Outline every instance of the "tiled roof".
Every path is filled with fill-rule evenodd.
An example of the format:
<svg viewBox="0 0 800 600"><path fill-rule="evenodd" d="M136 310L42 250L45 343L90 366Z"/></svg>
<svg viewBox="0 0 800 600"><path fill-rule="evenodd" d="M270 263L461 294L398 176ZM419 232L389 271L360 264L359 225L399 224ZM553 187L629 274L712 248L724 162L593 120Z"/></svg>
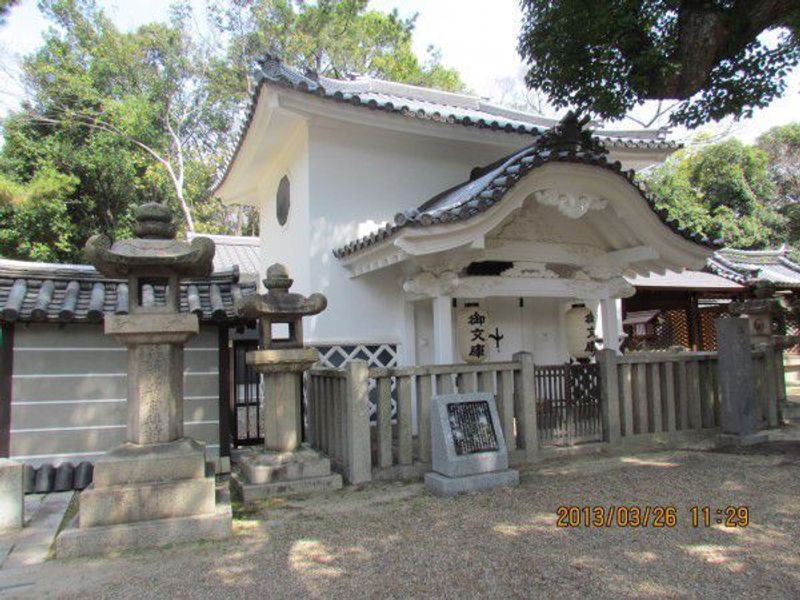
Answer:
<svg viewBox="0 0 800 600"><path fill-rule="evenodd" d="M788 258L788 251L786 247L775 250L738 250L726 248L718 251L709 261L708 268L713 272L721 276L741 284L749 284L759 280L771 282L780 288L800 288L800 265Z"/></svg>
<svg viewBox="0 0 800 600"><path fill-rule="evenodd" d="M312 73L303 74L288 67L275 57L267 56L260 64L260 70L256 75L257 82L243 123L239 132L237 145L227 161L215 188L219 187L226 178L242 144L255 112L261 87L265 85L272 85L305 93L336 102L442 125L460 125L526 135L536 135L556 125L559 121L491 104L478 97L364 77L356 77L346 80L328 78ZM608 148L671 150L680 147L675 142L664 140L665 130L650 130L618 131L607 130L597 132L604 140Z"/></svg>
<svg viewBox="0 0 800 600"><path fill-rule="evenodd" d="M214 271L226 271L238 265L241 280L255 280L263 269L260 268L260 238L253 236L213 235L205 234L194 234L190 233L186 235L190 241L195 237L209 237L215 244L215 253L213 263Z"/></svg>
<svg viewBox="0 0 800 600"><path fill-rule="evenodd" d="M648 204L667 226L690 241L708 246L719 247L718 243L691 232L669 217L666 210L657 208L655 198L651 197L636 179L634 170L622 171L620 161L609 163L604 142L592 136L590 131L584 128L586 120L580 121L571 112L560 124L539 136L533 144L485 167L473 170L473 176L470 180L438 194L419 207L395 215L393 223L333 251L337 258L348 256L378 243L394 235L403 227L423 227L457 221L467 220L499 203L515 184L532 170L549 162L568 162L594 165L616 172L637 189Z"/></svg>
<svg viewBox="0 0 800 600"><path fill-rule="evenodd" d="M715 274L702 271L692 271L686 270L679 273L667 270L663 275L655 273L645 276L640 275L626 279L633 287L654 288L672 288L702 290L729 290L734 291L743 290L744 286L739 283Z"/></svg>
<svg viewBox="0 0 800 600"><path fill-rule="evenodd" d="M128 314L128 285L126 280L106 278L91 266L42 263L0 259L0 322L100 322L105 315ZM256 293L256 283L240 282L238 268L234 268L221 272L215 272L206 278L182 280L180 288L180 312L197 314L201 321L214 323L238 319L234 310L234 302L237 297ZM163 286L153 286L155 304L163 300L165 290Z"/></svg>

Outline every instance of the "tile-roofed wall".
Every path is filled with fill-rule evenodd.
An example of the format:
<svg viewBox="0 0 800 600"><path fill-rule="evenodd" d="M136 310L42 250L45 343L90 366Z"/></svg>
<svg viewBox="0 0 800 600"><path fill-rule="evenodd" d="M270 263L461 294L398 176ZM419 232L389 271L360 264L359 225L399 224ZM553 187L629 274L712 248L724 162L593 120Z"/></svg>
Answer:
<svg viewBox="0 0 800 600"><path fill-rule="evenodd" d="M759 280L769 281L779 287L790 288L800 287L800 265L789 258L787 247L777 249L763 250L742 250L726 248L718 251L709 262L708 267L714 273L738 283L749 284Z"/></svg>
<svg viewBox="0 0 800 600"><path fill-rule="evenodd" d="M207 237L214 241L216 250L213 263L215 271L225 271L237 266L239 270L241 281L256 280L263 271L260 265L260 238L253 236L215 235L203 234L195 234L189 233L186 238L190 241L195 237Z"/></svg>
<svg viewBox="0 0 800 600"><path fill-rule="evenodd" d="M106 278L89 265L65 265L0 259L0 322L100 322L106 314L127 314L129 287L126 280ZM234 268L199 279L189 279L181 281L180 300L180 311L196 313L202 322L238 321L234 308L235 298L256 292L256 287L254 282L239 282L239 271ZM154 286L155 302L159 303L164 298L164 289Z"/></svg>

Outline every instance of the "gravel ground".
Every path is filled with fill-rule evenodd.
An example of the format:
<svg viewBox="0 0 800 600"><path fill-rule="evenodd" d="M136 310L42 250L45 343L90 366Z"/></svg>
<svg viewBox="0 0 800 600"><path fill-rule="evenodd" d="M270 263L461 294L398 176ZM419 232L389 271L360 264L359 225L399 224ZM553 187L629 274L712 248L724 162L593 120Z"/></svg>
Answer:
<svg viewBox="0 0 800 600"><path fill-rule="evenodd" d="M521 487L440 500L426 495L420 484L379 484L333 494L329 497L268 503L235 522L236 537L229 541L126 554L114 558L49 562L27 579L36 585L7 589L3 597L122 598L242 598L515 597L601 598L610 597L704 597L799 598L800 586L800 443L783 441L779 452L769 445L742 453L722 453L697 450L574 459L523 471ZM565 529L556 527L556 508L561 505L675 505L678 510L678 526L672 529L637 528ZM694 504L716 507L747 505L751 523L747 528L691 528L688 508ZM2 585L15 585L9 578Z"/></svg>

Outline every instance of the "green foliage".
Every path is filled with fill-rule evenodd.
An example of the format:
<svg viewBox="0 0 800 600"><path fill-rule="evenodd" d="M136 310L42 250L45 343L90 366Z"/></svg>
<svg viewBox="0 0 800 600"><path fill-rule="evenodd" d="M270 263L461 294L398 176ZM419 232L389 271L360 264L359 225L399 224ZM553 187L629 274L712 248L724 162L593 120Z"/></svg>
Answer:
<svg viewBox="0 0 800 600"><path fill-rule="evenodd" d="M678 151L665 163L648 174L645 179L649 190L659 198L658 206L667 210L670 216L693 231L705 234L712 239L721 239L726 246L738 248L760 248L782 244L786 240L790 224L789 219L774 208L776 193L768 168L768 156L761 150L732 139L720 143Z"/></svg>
<svg viewBox="0 0 800 600"><path fill-rule="evenodd" d="M757 146L766 153L769 161L769 168L772 179L777 189L777 202L779 209L795 209L795 205L800 202L800 123L792 123L786 125L773 128L758 138Z"/></svg>
<svg viewBox="0 0 800 600"><path fill-rule="evenodd" d="M435 52L425 65L411 52L414 19L368 10L366 0L322 0L315 4L274 0L247 3L232 1L214 8L217 29L213 41L202 39L193 32L194 20L188 0L173 3L169 23L149 23L129 32L120 31L93 0L40 0L40 9L53 26L44 35L43 45L23 60L23 71L28 100L2 123L4 142L0 152L1 215L0 255L42 260L77 261L86 238L99 231L115 238L131 236L132 208L143 201L159 198L184 215L183 228L195 221L196 231L210 233L257 233L258 215L248 208L230 210L209 194L213 180L235 139L241 108L249 99L255 62L267 51L280 53L296 66L317 68L322 74L341 75L354 71L450 90L464 87L456 72L442 67ZM0 18L9 4L0 2Z"/></svg>
<svg viewBox="0 0 800 600"><path fill-rule="evenodd" d="M464 90L464 85L456 71L442 66L437 52L431 47L427 63L422 64L411 49L416 15L404 20L395 9L388 14L368 9L368 0L323 0L313 3L297 0L257 0L251 3L236 2L216 5L214 12L217 29L232 37L228 55L238 73L239 81L246 81L260 59L266 54L276 55L289 65L304 71L309 70L325 76L341 78L353 73L451 91Z"/></svg>
<svg viewBox="0 0 800 600"><path fill-rule="evenodd" d="M77 179L44 168L25 186L0 176L0 255L13 258L57 262L78 261L80 249L75 246L72 224L69 217L69 200L77 185Z"/></svg>
<svg viewBox="0 0 800 600"><path fill-rule="evenodd" d="M679 0L594 0L522 0L523 26L519 41L519 52L530 65L526 80L529 87L543 90L556 107L572 106L605 118L620 118L645 100L675 99L681 101L670 117L673 123L692 127L727 116L750 117L754 108L766 106L785 91L787 72L800 61L800 7L798 3L755 0L747 2ZM782 32L776 44L767 45L758 35L769 30Z"/></svg>

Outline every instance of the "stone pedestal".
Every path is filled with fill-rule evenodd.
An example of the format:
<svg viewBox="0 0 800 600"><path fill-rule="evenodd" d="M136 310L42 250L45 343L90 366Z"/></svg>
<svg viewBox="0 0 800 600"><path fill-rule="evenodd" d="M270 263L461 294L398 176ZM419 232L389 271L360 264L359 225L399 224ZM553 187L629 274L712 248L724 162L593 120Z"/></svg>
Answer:
<svg viewBox="0 0 800 600"><path fill-rule="evenodd" d="M23 465L6 459L0 459L0 531L22 528L23 524L24 512Z"/></svg>
<svg viewBox="0 0 800 600"><path fill-rule="evenodd" d="M307 446L302 446L291 452L252 451L242 456L239 463L239 472L232 475L232 481L245 503L273 496L315 493L321 493L342 488L342 478L340 474L331 472L329 459Z"/></svg>
<svg viewBox="0 0 800 600"><path fill-rule="evenodd" d="M214 475L206 476L204 445L188 437L170 442L144 445L126 443L109 452L95 463L93 483L79 495L79 510L77 516L59 536L56 547L58 557L100 554L111 551L164 545L173 543L226 538L231 534L231 516L230 503L226 498L216 499Z"/></svg>
<svg viewBox="0 0 800 600"><path fill-rule="evenodd" d="M244 503L273 496L324 492L342 488L342 476L331 472L330 459L309 447L300 445L302 433L301 409L302 391L302 372L311 367L317 359L317 351L312 348L288 348L284 349L265 349L248 353L247 362L263 375L264 398L262 412L262 428L265 440L263 450L244 453L239 462L238 473L233 473L232 480Z"/></svg>

